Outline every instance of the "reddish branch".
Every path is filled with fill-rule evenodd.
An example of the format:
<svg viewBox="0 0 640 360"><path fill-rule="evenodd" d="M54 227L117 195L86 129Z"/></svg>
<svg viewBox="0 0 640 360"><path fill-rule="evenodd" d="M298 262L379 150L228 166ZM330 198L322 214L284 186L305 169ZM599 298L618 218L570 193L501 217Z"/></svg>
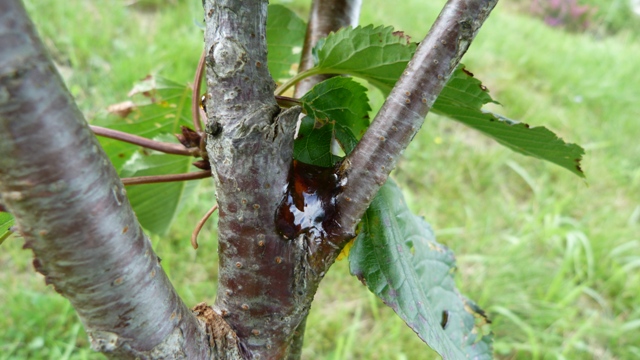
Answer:
<svg viewBox="0 0 640 360"><path fill-rule="evenodd" d="M172 182L194 180L207 178L211 176L211 171L200 171L196 172L177 174L158 175L148 176L133 177L127 178L122 178L122 183L126 186L136 185L157 183Z"/></svg>
<svg viewBox="0 0 640 360"><path fill-rule="evenodd" d="M385 183L390 172L395 166L400 156L420 128L426 115L483 23L489 15L498 0L449 0L424 40L420 44L413 58L369 128L355 149L344 161L339 174L348 184L338 199L339 214L343 214L338 220L346 235L353 234L358 223L380 187Z"/></svg>
<svg viewBox="0 0 640 360"><path fill-rule="evenodd" d="M93 125L90 125L90 127L96 135L113 139L141 146L150 149L170 154L192 156L200 156L200 149L196 147L192 148L187 148L181 145L156 141L128 133Z"/></svg>
<svg viewBox="0 0 640 360"><path fill-rule="evenodd" d="M309 69L314 66L312 51L318 40L327 36L330 32L334 32L343 27L352 26L357 26L362 0L313 0L311 8L301 60L298 71L301 72ZM318 75L303 80L296 85L295 96L299 99L316 84L330 77L330 75Z"/></svg>

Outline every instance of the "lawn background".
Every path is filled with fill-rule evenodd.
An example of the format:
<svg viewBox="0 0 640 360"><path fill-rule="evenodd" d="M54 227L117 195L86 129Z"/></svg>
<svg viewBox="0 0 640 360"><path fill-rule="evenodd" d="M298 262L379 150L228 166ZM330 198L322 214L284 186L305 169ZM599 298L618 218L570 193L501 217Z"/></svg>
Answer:
<svg viewBox="0 0 640 360"><path fill-rule="evenodd" d="M430 115L393 175L403 187L412 209L433 224L439 241L455 250L459 268L457 280L461 291L479 303L492 317L497 359L640 359L640 65L639 18L622 11L625 1L588 1L600 6L591 31L578 34L551 27L526 13L526 3L506 0L498 5L462 61L504 106L491 109L534 126L545 125L567 141L581 144L588 151L582 166L588 176L586 182L559 167L513 153L477 133L451 121ZM137 1L28 0L27 7L74 97L89 120L103 116L108 105L124 100L133 83L151 72L185 83L191 81L202 44L200 1L157 0ZM340 261L329 271L316 297L307 327L303 359L437 359L408 327L349 274L347 261ZM13 236L0 246L0 359L104 359L102 355L92 352L80 323L68 302L47 286L31 265L31 253L21 249L22 239ZM214 221L201 236L199 251L192 250L188 239L193 225L214 201L210 179L205 181L179 215L168 236L152 240L170 278L189 307L201 301L213 302L217 272ZM422 38L444 2L417 0L396 1L364 0L360 24L392 25L418 39ZM282 2L292 6L301 16L307 14L307 2ZM371 96L377 109L382 98Z"/></svg>

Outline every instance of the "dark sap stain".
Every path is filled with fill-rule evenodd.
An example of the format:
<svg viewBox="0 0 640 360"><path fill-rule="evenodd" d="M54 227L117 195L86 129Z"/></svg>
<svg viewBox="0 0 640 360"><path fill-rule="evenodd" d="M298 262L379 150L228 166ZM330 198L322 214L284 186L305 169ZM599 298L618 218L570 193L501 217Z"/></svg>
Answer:
<svg viewBox="0 0 640 360"><path fill-rule="evenodd" d="M341 189L335 167L326 168L302 163L294 160L289 175L289 181L283 199L276 212L276 227L281 235L288 239L292 239L303 233L308 232L325 239L332 236L336 231L338 226L336 220L336 197Z"/></svg>

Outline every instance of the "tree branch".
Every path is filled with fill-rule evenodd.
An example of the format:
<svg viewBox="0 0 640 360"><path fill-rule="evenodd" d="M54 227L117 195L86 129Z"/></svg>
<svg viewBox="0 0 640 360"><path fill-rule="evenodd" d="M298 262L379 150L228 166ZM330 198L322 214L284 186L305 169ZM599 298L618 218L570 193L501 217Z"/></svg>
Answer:
<svg viewBox="0 0 640 360"><path fill-rule="evenodd" d="M400 156L420 128L426 115L483 23L489 15L498 0L449 0L425 38L420 44L414 56L367 131L353 152L346 157L341 166L339 175L347 185L337 200L339 212L341 216L338 220L346 238L354 234L355 228L380 187L385 183L389 174L396 164Z"/></svg>
<svg viewBox="0 0 640 360"><path fill-rule="evenodd" d="M194 180L202 179L206 178L211 177L211 172L207 170L203 171L178 174L156 175L148 176L144 176L124 178L121 179L122 183L126 186L148 184L157 183L172 182Z"/></svg>
<svg viewBox="0 0 640 360"><path fill-rule="evenodd" d="M312 50L319 39L327 36L330 32L334 32L343 27L352 26L357 26L362 0L313 0L309 17L308 25L299 68L300 73L313 67L313 61ZM318 75L301 80L296 86L295 93L295 97L300 98L306 93L316 84L330 77L330 75Z"/></svg>
<svg viewBox="0 0 640 360"><path fill-rule="evenodd" d="M108 159L58 75L19 0L0 1L0 131L0 197L15 219L20 232L25 237L25 247L34 250L34 266L57 291L68 299L76 310L91 340L93 348L113 358L128 358L171 357L175 354L184 359L202 359L211 356L203 327L180 299L170 283L130 207L125 191Z"/></svg>
<svg viewBox="0 0 640 360"><path fill-rule="evenodd" d="M187 148L181 145L156 141L150 139L120 131L93 125L90 125L91 130L97 135L141 146L149 149L158 151L169 154L192 156L200 156L200 149L196 147L192 148Z"/></svg>

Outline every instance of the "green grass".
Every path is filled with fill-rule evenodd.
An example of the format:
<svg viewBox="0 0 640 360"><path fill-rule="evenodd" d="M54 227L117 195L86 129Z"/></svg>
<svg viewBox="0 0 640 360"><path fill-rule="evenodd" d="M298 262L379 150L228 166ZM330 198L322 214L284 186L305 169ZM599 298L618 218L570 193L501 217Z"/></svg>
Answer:
<svg viewBox="0 0 640 360"><path fill-rule="evenodd" d="M567 34L499 4L463 61L503 105L492 109L535 126L546 125L568 141L582 144L588 151L583 167L587 174L587 183L558 167L512 153L475 132L446 119L430 115L395 173L413 210L432 223L440 240L457 253L459 289L486 309L493 321L496 356L501 359L640 359L640 147L640 107L636 104L640 91L640 76L636 67L640 47L627 32L600 39L587 34ZM133 82L149 73L161 71L168 78L190 82L203 39L195 23L200 17L199 2L147 1L145 7L124 7L121 2L52 1L46 2L30 1L27 6L58 63L71 90L89 119L102 115L107 105L124 100ZM304 359L426 359L435 357L403 322L348 274L347 262L337 262L321 285L307 324ZM0 297L2 304L0 326L0 359L103 359L89 349L87 339L69 303L44 284L43 278L32 270L30 252L21 250L21 238L9 238L0 249ZM198 252L187 244L192 225L206 210L213 196L210 183L204 185L180 214L167 239L152 239L167 271L187 305L214 300L216 275L215 228L212 222L201 238ZM442 3L408 0L399 5L379 0L365 1L361 23L391 24L418 39L424 35ZM301 2L295 2L297 11L306 14Z"/></svg>

